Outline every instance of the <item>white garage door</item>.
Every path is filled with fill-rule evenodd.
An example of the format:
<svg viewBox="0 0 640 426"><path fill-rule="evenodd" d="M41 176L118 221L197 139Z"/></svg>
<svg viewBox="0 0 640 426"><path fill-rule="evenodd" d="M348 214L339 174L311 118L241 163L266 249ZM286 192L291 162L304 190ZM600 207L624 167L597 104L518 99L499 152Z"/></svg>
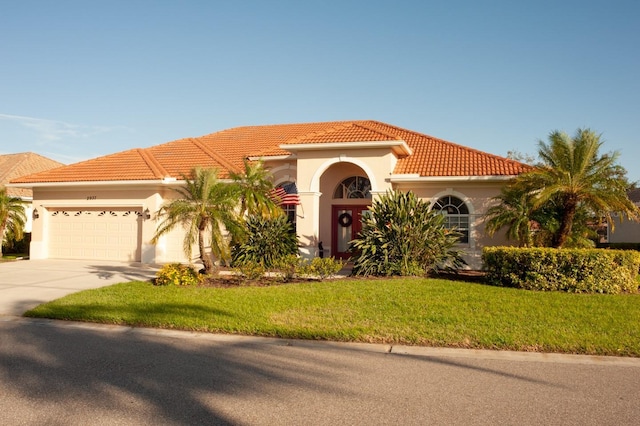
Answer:
<svg viewBox="0 0 640 426"><path fill-rule="evenodd" d="M141 258L141 225L142 221L140 209L123 209L107 208L83 209L49 208L48 212L49 218L49 231L48 246L49 258L107 260L135 262L139 262Z"/></svg>

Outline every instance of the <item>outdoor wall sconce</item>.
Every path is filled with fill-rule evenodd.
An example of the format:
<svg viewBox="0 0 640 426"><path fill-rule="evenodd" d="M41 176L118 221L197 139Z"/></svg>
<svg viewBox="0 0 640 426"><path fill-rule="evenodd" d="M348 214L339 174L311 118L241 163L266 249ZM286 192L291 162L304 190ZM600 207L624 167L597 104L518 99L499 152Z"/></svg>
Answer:
<svg viewBox="0 0 640 426"><path fill-rule="evenodd" d="M34 221L35 220L39 218L39 213L37 209L34 209L32 213L32 217Z"/></svg>
<svg viewBox="0 0 640 426"><path fill-rule="evenodd" d="M143 216L145 220L147 220L151 218L151 216L150 212L148 208L146 208L143 213Z"/></svg>

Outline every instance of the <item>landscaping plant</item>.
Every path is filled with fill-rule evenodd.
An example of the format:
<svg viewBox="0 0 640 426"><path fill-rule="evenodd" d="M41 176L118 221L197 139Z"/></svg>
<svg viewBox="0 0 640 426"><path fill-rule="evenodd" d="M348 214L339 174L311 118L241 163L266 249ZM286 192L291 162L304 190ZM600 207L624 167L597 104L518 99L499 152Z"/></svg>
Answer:
<svg viewBox="0 0 640 426"><path fill-rule="evenodd" d="M315 257L308 262L301 266L302 274L315 277L321 281L327 278L334 276L343 268L344 264L343 262L332 257L326 258Z"/></svg>
<svg viewBox="0 0 640 426"><path fill-rule="evenodd" d="M545 245L556 248L573 247L593 247L589 237L593 237L591 228L604 220L610 224L612 232L615 221L611 220L614 212L631 220L640 218L640 209L628 198L627 191L630 185L626 177L626 170L616 163L620 154L616 152L600 155L603 142L600 135L588 129L578 129L573 137L556 130L549 135L549 144L539 141L540 163L527 172L520 175L494 199L499 204L488 210L486 229L491 235L502 228L507 227L506 237L518 241L522 246Z"/></svg>
<svg viewBox="0 0 640 426"><path fill-rule="evenodd" d="M2 258L2 246L5 242L22 240L24 232L24 227L27 221L24 203L19 197L14 197L7 194L6 188L0 186L0 258Z"/></svg>
<svg viewBox="0 0 640 426"><path fill-rule="evenodd" d="M249 216L246 221L246 231L245 238L242 243L235 246L233 250L233 258L232 265L237 266L247 262L253 262L260 263L264 268L269 269L274 267L283 258L289 255L297 254L298 250L298 240L291 223L288 221L287 216L283 213L274 217L265 217L258 215Z"/></svg>
<svg viewBox="0 0 640 426"><path fill-rule="evenodd" d="M194 270L191 266L178 263L165 264L161 269L157 271L154 283L159 286L172 285L182 286L189 285L196 285L200 283L200 277L197 271Z"/></svg>
<svg viewBox="0 0 640 426"><path fill-rule="evenodd" d="M350 249L354 254L353 274L358 275L399 276L418 276L442 269L458 269L465 264L460 252L454 248L460 237L458 232L445 228L444 219L441 213L431 210L429 204L419 199L413 192L388 191L379 199L374 201L371 208L371 215L362 218L362 230L350 244Z"/></svg>
<svg viewBox="0 0 640 426"><path fill-rule="evenodd" d="M160 220L152 243L156 244L161 236L168 233L178 226L182 226L185 230L185 237L183 243L183 248L187 257L191 260L192 246L197 243L199 251L199 256L204 266L205 274L212 274L216 266L209 255L207 247L220 262L227 262L230 256L228 238L223 229L233 236L240 235L242 231L241 221L237 213L238 188L220 180L216 169L206 169L196 168L191 171L191 176L183 176L186 186L175 189L178 198L161 207L156 216Z"/></svg>

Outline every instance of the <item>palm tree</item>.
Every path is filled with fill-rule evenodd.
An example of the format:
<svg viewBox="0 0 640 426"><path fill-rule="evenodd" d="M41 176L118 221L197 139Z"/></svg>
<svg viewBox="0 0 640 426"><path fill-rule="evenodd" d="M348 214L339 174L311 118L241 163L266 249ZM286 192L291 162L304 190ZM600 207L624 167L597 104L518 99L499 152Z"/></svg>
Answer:
<svg viewBox="0 0 640 426"><path fill-rule="evenodd" d="M2 256L2 245L5 241L10 239L21 240L23 237L24 229L27 219L25 212L25 207L23 202L20 198L9 196L5 187L0 187L0 259Z"/></svg>
<svg viewBox="0 0 640 426"><path fill-rule="evenodd" d="M235 186L218 179L218 171L214 169L203 169L197 168L192 170L191 177L183 176L185 186L176 190L180 197L170 202L158 211L157 216L161 220L152 241L155 244L161 236L169 232L178 225L182 225L186 229L183 248L186 255L191 259L192 245L197 242L199 250L199 257L203 263L206 275L214 272L214 263L206 251L206 242L210 243L211 253L222 261L228 261L230 257L229 244L223 233L223 228L232 235L241 233L242 229L237 212L238 200L238 190Z"/></svg>
<svg viewBox="0 0 640 426"><path fill-rule="evenodd" d="M264 218L280 215L282 211L268 195L274 186L272 181L272 177L269 171L265 169L261 161L252 163L246 159L244 161L244 171L240 172L231 172L230 175L238 189L240 196L240 213L243 217L247 214L251 216L256 215L261 216Z"/></svg>
<svg viewBox="0 0 640 426"><path fill-rule="evenodd" d="M553 235L551 243L553 247L560 248L564 246L572 232L574 220L580 207L584 207L594 215L605 218L614 228L610 215L614 212L620 213L631 219L639 220L640 211L629 199L626 192L629 186L624 168L616 164L618 152L600 155L599 151L603 143L600 135L588 129L578 129L573 137L563 132L555 131L549 135L549 144L539 141L539 155L542 162L533 170L519 176L517 181L525 187L534 189L531 193L534 197L534 209L554 199L561 207L558 230Z"/></svg>
<svg viewBox="0 0 640 426"><path fill-rule="evenodd" d="M536 222L533 218L535 211L532 197L526 189L516 184L512 184L502 189L501 194L493 199L499 203L488 209L485 217L487 220L485 228L489 235L493 236L496 232L504 227L507 227L506 235L508 239L514 240L518 241L519 245L525 247L530 247L534 245L533 240L534 225Z"/></svg>

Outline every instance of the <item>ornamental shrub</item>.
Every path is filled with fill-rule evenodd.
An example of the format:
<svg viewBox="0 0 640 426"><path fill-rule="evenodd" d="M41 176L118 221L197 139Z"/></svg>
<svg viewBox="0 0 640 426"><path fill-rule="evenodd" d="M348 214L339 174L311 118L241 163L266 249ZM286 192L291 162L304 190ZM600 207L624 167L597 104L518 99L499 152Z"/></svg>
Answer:
<svg viewBox="0 0 640 426"><path fill-rule="evenodd" d="M604 293L617 294L623 292L635 292L639 289L637 279L640 266L640 253L633 251L592 249L517 248L513 247L485 247L482 256L487 281L494 285L534 290L559 291L582 293Z"/></svg>
<svg viewBox="0 0 640 426"><path fill-rule="evenodd" d="M343 268L344 264L343 262L332 257L326 258L315 257L311 261L304 264L302 268L302 272L304 275L315 276L321 281L327 278L329 278L335 275Z"/></svg>
<svg viewBox="0 0 640 426"><path fill-rule="evenodd" d="M443 215L430 209L429 204L421 200L412 192L388 191L382 196L373 202L370 215L362 218L362 230L350 244L350 249L354 254L353 275L370 275L389 276L393 275L408 276L424 275L442 269L458 269L465 264L460 252L454 248L461 236L458 232L446 228Z"/></svg>
<svg viewBox="0 0 640 426"><path fill-rule="evenodd" d="M266 218L259 216L250 216L246 222L247 229L246 240L241 244L235 246L233 250L232 264L235 266L248 262L254 262L259 263L266 269L272 268L280 258L284 257L291 254L297 254L298 250L298 241L292 225L284 214L271 218Z"/></svg>
<svg viewBox="0 0 640 426"><path fill-rule="evenodd" d="M263 264L250 260L239 263L235 265L234 269L237 274L241 279L251 281L255 281L262 278L266 272L266 270Z"/></svg>
<svg viewBox="0 0 640 426"><path fill-rule="evenodd" d="M200 277L197 271L196 271L190 266L178 263L171 263L163 266L157 271L154 283L156 285L162 286L167 285L176 285L180 286L191 285L196 285L200 283Z"/></svg>
<svg viewBox="0 0 640 426"><path fill-rule="evenodd" d="M294 254L290 254L279 258L275 260L272 268L282 282L289 282L294 279L297 274L299 274L302 264L300 257Z"/></svg>

